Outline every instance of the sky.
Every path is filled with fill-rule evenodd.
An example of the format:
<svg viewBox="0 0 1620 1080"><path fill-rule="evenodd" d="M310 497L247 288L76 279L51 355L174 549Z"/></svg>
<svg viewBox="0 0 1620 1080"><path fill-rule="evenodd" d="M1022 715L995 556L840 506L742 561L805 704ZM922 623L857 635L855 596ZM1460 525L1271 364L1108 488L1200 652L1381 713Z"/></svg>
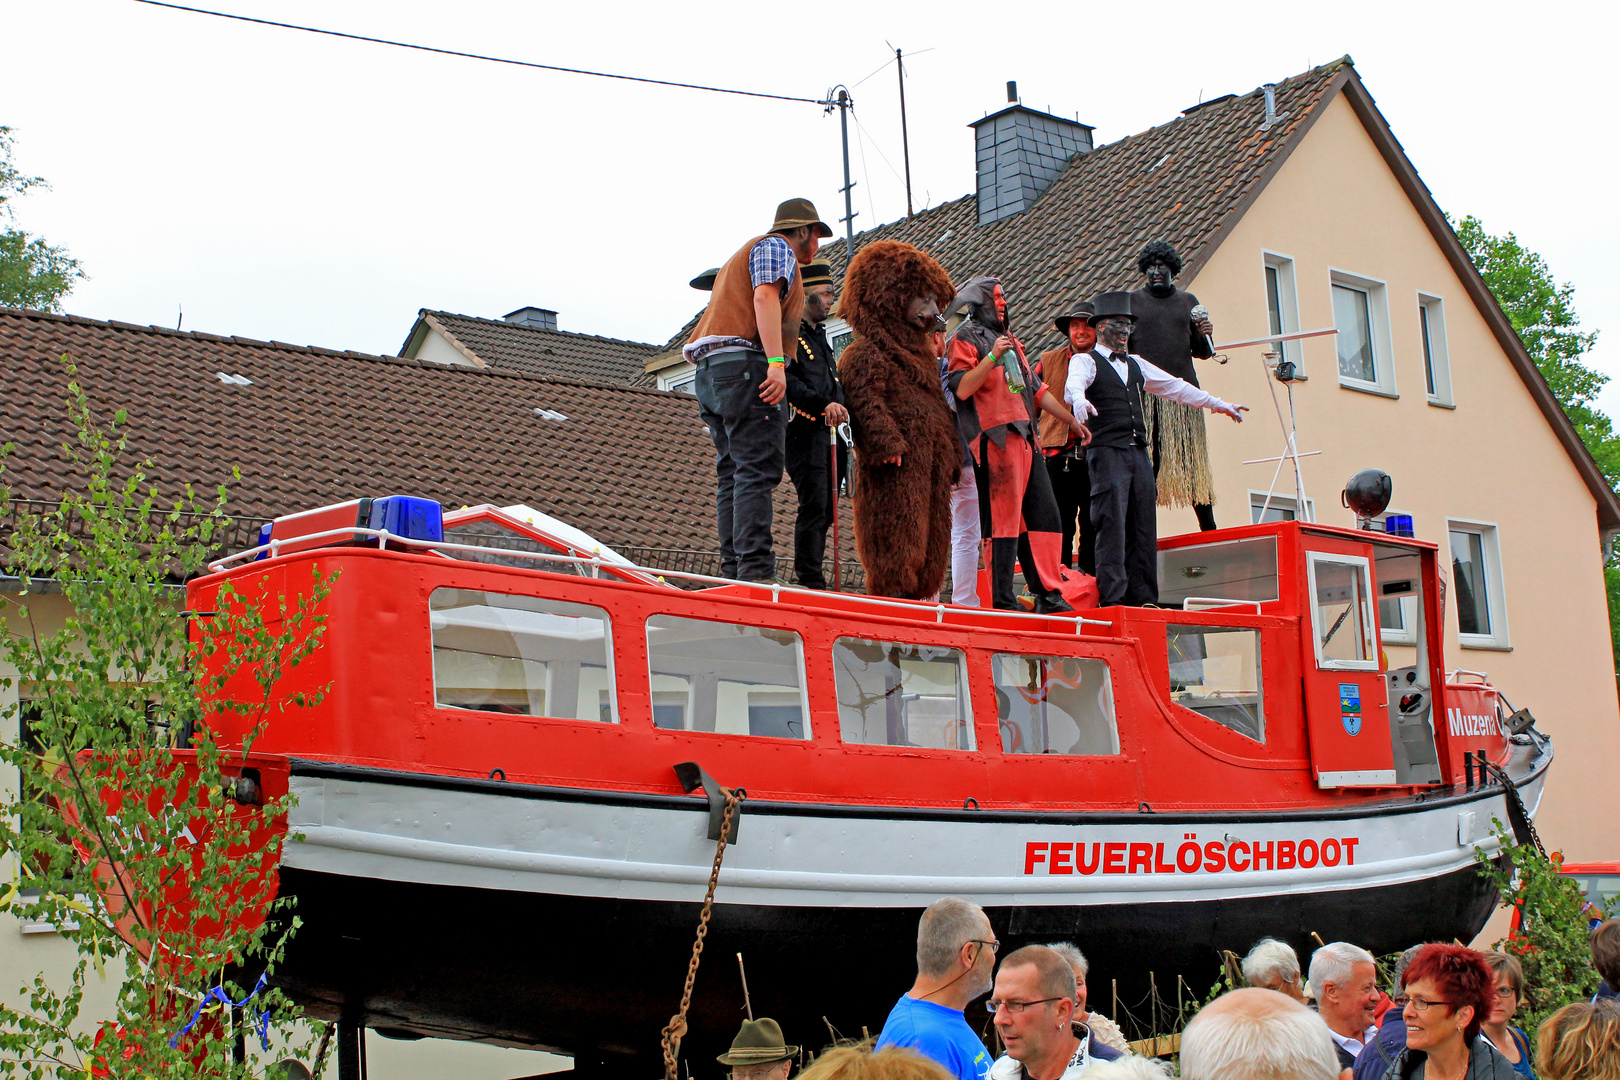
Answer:
<svg viewBox="0 0 1620 1080"><path fill-rule="evenodd" d="M569 75L326 37L119 0L0 0L0 124L13 128L16 165L52 184L16 202L17 225L69 250L89 273L63 304L74 315L183 328L382 354L397 352L421 307L494 318L527 304L558 310L561 329L663 343L703 302L685 283L767 226L780 199L806 195L841 234L839 121L819 106ZM1620 417L1620 223L1610 70L1620 17L1614 4L1390 3L908 4L871 0L852 6L785 4L520 3L509 0L191 0L202 8L534 62L815 99L842 83L856 101L850 133L857 230L905 214L894 45L905 49L912 184L918 209L964 195L974 184L971 121L1005 104L1005 81L1017 80L1023 103L1093 124L1099 145L1168 121L1198 101L1280 80L1347 53L1441 207L1516 236L1572 285L1584 328L1603 331L1587 362L1616 378L1599 403Z"/></svg>

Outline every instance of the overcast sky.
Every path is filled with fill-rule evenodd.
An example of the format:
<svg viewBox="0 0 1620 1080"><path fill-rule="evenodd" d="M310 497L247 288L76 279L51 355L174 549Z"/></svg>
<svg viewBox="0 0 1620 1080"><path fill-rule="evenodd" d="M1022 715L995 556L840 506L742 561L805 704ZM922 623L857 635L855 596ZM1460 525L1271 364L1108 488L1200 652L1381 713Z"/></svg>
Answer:
<svg viewBox="0 0 1620 1080"><path fill-rule="evenodd" d="M830 222L842 214L838 121L818 107L552 73L325 37L113 0L1 0L0 123L13 127L18 165L54 186L17 204L18 224L70 249L89 273L64 304L75 315L173 326L183 306L185 329L394 354L421 307L494 317L526 304L558 309L562 329L664 342L702 302L684 283L767 225L780 198L808 195ZM1606 331L1590 362L1620 376L1620 209L1615 198L1614 5L1466 3L980 4L542 4L478 0L194 0L196 6L517 59L812 98L843 82L858 103L851 131L858 228L905 213L895 73L886 41L909 50L907 93L914 191L919 208L964 195L974 184L970 121L1005 104L1004 81L1016 78L1025 104L1084 120L1104 143L1170 120L1199 100L1280 80L1347 53L1442 207L1517 236L1573 285L1584 326ZM1620 384L1602 402L1620 416Z"/></svg>

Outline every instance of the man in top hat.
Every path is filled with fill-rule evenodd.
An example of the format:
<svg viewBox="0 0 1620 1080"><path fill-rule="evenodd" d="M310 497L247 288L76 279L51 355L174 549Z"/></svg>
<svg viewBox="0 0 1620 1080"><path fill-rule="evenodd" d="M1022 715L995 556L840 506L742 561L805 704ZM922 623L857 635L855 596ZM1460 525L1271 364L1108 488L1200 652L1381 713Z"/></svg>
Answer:
<svg viewBox="0 0 1620 1080"><path fill-rule="evenodd" d="M754 582L776 581L772 533L772 496L783 474L787 412L785 364L796 351L806 292L798 265L812 261L822 239L833 234L808 199L790 199L780 205L769 233L750 239L718 270L710 300L682 354L696 367L694 391L716 450L717 521L723 576Z"/></svg>
<svg viewBox="0 0 1620 1080"><path fill-rule="evenodd" d="M1053 414L1043 413L1038 423L1038 437L1062 523L1062 560L1065 566L1078 567L1083 573L1095 575L1095 538L1089 520L1090 481L1086 466L1085 449L1066 424ZM1079 302L1054 320L1054 325L1067 340L1063 346L1042 353L1035 370L1041 379L1060 393L1065 388L1072 355L1089 351L1096 342L1096 332L1086 320L1095 311L1092 302ZM1075 546L1077 520L1080 524L1080 544L1077 562Z"/></svg>
<svg viewBox="0 0 1620 1080"><path fill-rule="evenodd" d="M828 587L822 569L827 533L836 512L836 492L832 472L830 446L838 441L833 428L848 420L833 353L824 327L836 299L830 263L816 260L801 268L805 293L804 314L799 328L797 356L786 366L787 398L790 408L786 440L786 468L799 497L795 533L795 576L800 585L818 590ZM839 461L839 476L846 474L842 452Z"/></svg>
<svg viewBox="0 0 1620 1080"><path fill-rule="evenodd" d="M1228 403L1126 351L1135 318L1131 311L1131 293L1109 292L1098 295L1088 321L1096 330L1097 342L1090 351L1072 356L1065 394L1077 414L1096 413L1089 423L1092 437L1087 449L1087 465L1091 480L1091 523L1096 535L1096 573L1101 605L1149 605L1157 602L1156 485L1148 448L1144 392L1160 398L1221 413L1240 423L1246 407Z"/></svg>
<svg viewBox="0 0 1620 1080"><path fill-rule="evenodd" d="M786 1044L780 1026L771 1018L761 1018L743 1023L728 1052L717 1057L720 1063L731 1067L731 1080L786 1080L799 1047Z"/></svg>

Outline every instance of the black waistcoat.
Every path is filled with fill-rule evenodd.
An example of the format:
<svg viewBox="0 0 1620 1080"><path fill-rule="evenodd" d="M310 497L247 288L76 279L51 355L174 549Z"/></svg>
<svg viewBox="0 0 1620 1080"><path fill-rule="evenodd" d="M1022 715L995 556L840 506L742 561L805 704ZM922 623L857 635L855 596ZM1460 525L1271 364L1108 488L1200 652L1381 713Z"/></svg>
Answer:
<svg viewBox="0 0 1620 1080"><path fill-rule="evenodd" d="M1093 436L1090 446L1123 449L1147 445L1147 441L1142 399L1144 380L1140 367L1129 354L1124 354L1124 362L1127 368L1127 378L1123 383L1109 360L1094 350L1090 354L1096 366L1096 376L1086 395L1088 400L1099 412L1087 422Z"/></svg>

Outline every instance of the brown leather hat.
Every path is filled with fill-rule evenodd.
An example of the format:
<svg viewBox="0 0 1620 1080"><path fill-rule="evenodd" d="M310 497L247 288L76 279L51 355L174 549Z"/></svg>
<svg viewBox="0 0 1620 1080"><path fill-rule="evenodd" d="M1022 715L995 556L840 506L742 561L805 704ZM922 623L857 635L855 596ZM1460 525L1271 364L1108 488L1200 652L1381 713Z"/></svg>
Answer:
<svg viewBox="0 0 1620 1080"><path fill-rule="evenodd" d="M776 219L771 228L771 232L779 232L803 226L814 226L818 235L824 238L831 237L833 233L832 229L820 220L817 210L808 199L794 198L780 204L776 212Z"/></svg>
<svg viewBox="0 0 1620 1080"><path fill-rule="evenodd" d="M780 1027L777 1022L769 1018L761 1018L743 1023L728 1052L717 1057L717 1061L726 1065L741 1066L770 1064L795 1057L800 1047L787 1045Z"/></svg>
<svg viewBox="0 0 1620 1080"><path fill-rule="evenodd" d="M826 284L835 284L831 264L820 259L801 266L803 284L806 288Z"/></svg>
<svg viewBox="0 0 1620 1080"><path fill-rule="evenodd" d="M1060 333L1068 335L1070 322L1075 319L1089 319L1095 312L1095 305L1090 302L1080 302L1072 306L1069 311L1053 320L1055 327Z"/></svg>

